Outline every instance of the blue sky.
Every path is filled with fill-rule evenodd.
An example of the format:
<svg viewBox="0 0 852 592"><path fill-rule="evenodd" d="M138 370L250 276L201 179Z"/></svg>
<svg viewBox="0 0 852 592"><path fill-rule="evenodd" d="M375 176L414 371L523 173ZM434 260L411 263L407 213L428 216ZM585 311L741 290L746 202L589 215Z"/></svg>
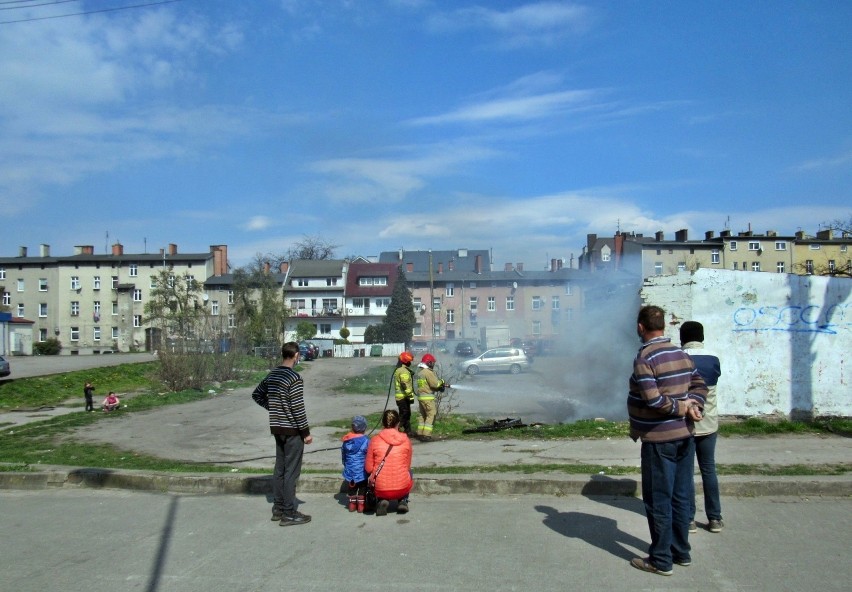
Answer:
<svg viewBox="0 0 852 592"><path fill-rule="evenodd" d="M650 234L688 228L693 239L710 229L815 233L821 223L852 215L852 3L814 0L795 2L557 2L382 0L185 0L147 7L63 18L8 22L141 3L130 0L93 0L0 11L0 255L15 256L20 246L50 245L52 255L70 255L74 245L94 245L99 254L117 240L130 252L155 252L172 242L183 252L204 252L213 244L227 244L232 265L244 265L258 253L281 253L305 236L318 236L338 246L336 256L371 255L395 249L492 249L495 265L522 261L528 269L542 269L550 258L578 256L589 232L610 236L618 229Z"/></svg>

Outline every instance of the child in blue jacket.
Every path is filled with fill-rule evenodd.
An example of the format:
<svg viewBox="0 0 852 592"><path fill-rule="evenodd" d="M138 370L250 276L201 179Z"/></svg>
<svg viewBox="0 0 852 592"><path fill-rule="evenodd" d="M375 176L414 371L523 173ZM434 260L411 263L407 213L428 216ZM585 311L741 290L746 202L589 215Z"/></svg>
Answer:
<svg viewBox="0 0 852 592"><path fill-rule="evenodd" d="M346 481L348 486L348 509L351 513L355 511L364 512L368 476L365 470L365 462L369 440L365 433L367 426L367 419L359 414L353 418L351 426L353 430L342 437L343 443L341 447L343 468L343 477Z"/></svg>

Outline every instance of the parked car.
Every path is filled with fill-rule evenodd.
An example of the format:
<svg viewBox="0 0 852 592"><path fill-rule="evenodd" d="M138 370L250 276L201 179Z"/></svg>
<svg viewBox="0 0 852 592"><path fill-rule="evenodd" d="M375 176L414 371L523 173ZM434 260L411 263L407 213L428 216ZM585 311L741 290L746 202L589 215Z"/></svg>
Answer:
<svg viewBox="0 0 852 592"><path fill-rule="evenodd" d="M486 371L507 371L513 374L517 374L529 368L532 361L521 348L513 347L499 347L484 352L475 358L464 361L460 363L461 370L470 375L474 375Z"/></svg>
<svg viewBox="0 0 852 592"><path fill-rule="evenodd" d="M412 341L410 347L410 351L413 353L424 353L428 352L429 348L427 341Z"/></svg>
<svg viewBox="0 0 852 592"><path fill-rule="evenodd" d="M299 350L303 361L309 361L314 360L317 356L317 350L312 347L313 344L307 342L299 342Z"/></svg>
<svg viewBox="0 0 852 592"><path fill-rule="evenodd" d="M540 354L539 346L539 342L532 340L524 340L517 338L513 338L510 343L511 346L520 348L531 358Z"/></svg>
<svg viewBox="0 0 852 592"><path fill-rule="evenodd" d="M0 356L0 377L9 376L11 372L10 363L2 356Z"/></svg>
<svg viewBox="0 0 852 592"><path fill-rule="evenodd" d="M471 343L464 341L457 343L455 350L455 355L460 356L465 356L469 357L474 355L474 349Z"/></svg>

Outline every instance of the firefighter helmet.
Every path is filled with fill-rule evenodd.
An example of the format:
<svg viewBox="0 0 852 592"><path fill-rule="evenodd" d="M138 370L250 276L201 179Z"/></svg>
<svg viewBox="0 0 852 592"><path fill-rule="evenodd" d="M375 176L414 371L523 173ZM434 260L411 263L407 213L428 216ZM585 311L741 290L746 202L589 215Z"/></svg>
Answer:
<svg viewBox="0 0 852 592"><path fill-rule="evenodd" d="M403 351L399 356L399 361L403 363L404 364L408 364L412 362L414 358L412 354L407 351Z"/></svg>
<svg viewBox="0 0 852 592"><path fill-rule="evenodd" d="M429 353L425 353L427 354L424 354L421 361L425 364L432 366L436 361L435 357L431 354Z"/></svg>

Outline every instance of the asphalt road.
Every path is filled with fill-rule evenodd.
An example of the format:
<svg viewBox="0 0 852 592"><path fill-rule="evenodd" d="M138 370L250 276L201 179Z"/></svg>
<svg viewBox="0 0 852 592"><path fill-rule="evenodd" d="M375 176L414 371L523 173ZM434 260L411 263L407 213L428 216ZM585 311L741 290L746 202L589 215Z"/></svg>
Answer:
<svg viewBox="0 0 852 592"><path fill-rule="evenodd" d="M64 490L0 491L0 550L3 590L85 592L144 590L150 592L307 590L516 591L606 590L616 592L650 590L755 591L848 590L852 569L846 556L852 517L851 499L747 498L726 500L726 527L720 535L702 531L691 536L693 566L675 568L671 578L648 574L629 567L629 559L645 553L649 538L641 501L630 497L453 495L413 496L410 514L381 517L350 513L332 495L300 494L302 511L314 517L309 525L283 528L270 520L270 502L263 496L189 496L120 491Z"/></svg>

